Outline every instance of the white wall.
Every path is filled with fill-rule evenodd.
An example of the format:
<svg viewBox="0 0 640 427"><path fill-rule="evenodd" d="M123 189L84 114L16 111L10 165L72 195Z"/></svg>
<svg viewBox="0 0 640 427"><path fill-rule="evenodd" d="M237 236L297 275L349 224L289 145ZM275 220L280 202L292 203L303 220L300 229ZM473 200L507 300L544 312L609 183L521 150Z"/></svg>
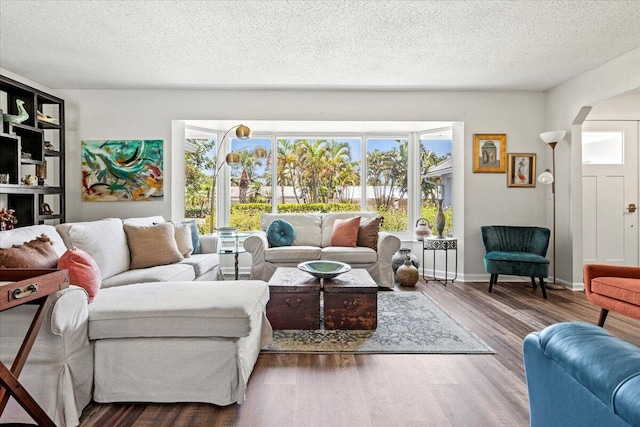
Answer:
<svg viewBox="0 0 640 427"><path fill-rule="evenodd" d="M584 118L576 119L582 107L590 107L617 96L637 90L640 86L640 47L595 69L585 73L560 85L548 92L546 103L547 116L546 121L548 130L564 129L570 132L562 143L556 147L557 174L556 189L558 197L557 214L558 277L578 288L582 286L582 188L581 139L580 126Z"/></svg>
<svg viewBox="0 0 640 427"><path fill-rule="evenodd" d="M506 133L508 152L532 152L542 156L548 148L536 137L544 129L544 94L534 92L408 92L360 91L293 91L115 90L62 90L60 94L67 103L67 185L68 221L89 220L111 216L123 217L158 214L173 220L171 203L182 203L181 199L175 200L169 187L183 179L181 170L174 174L170 152L180 152L180 146L172 146L172 120L233 119L251 126L251 120L262 120L447 121L464 121L464 145L454 148L454 156L463 160L455 174L464 178L455 184L464 186L464 230L457 229L456 234L460 241L460 272L464 272L466 280L484 276L482 257L484 252L478 227L486 224L545 225L544 206L545 189L539 186L532 189L506 188L506 174L472 174L472 142L474 133ZM84 139L135 139L157 138L165 140L165 199L158 202L119 202L99 203L81 202L80 169L80 141Z"/></svg>
<svg viewBox="0 0 640 427"><path fill-rule="evenodd" d="M175 160L176 170L172 170L175 155L182 152L181 128L172 129L172 120L235 120L251 126L251 120L384 121L461 121L465 126L454 129L454 135L464 131L463 144L454 147L454 157L459 160L454 168L457 213L454 221L455 233L459 240L460 256L459 276L464 280L485 279L482 258L484 251L480 235L480 226L490 224L545 225L545 188L506 188L506 174L472 173L472 142L474 133L507 133L507 152L531 152L543 157L547 148L537 137L544 129L544 94L539 92L336 91L179 90L59 90L55 93L66 101L67 221L91 220L108 217L128 217L158 214L173 220L179 210L172 209L172 203L183 204L182 195L173 196L184 180L182 159ZM164 139L165 165L165 196L163 201L145 202L81 202L80 141L86 139L152 139Z"/></svg>

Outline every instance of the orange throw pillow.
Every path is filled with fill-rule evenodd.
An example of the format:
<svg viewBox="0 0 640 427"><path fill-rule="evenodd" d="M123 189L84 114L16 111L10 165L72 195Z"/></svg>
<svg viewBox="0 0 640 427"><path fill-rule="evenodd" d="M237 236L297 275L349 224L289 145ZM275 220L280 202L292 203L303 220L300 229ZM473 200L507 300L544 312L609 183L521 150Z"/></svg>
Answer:
<svg viewBox="0 0 640 427"><path fill-rule="evenodd" d="M69 281L71 285L78 286L86 290L89 296L88 302L91 303L97 294L101 284L101 276L99 268L94 259L88 254L80 249L74 248L65 252L60 258L58 262L58 268L69 270Z"/></svg>
<svg viewBox="0 0 640 427"><path fill-rule="evenodd" d="M336 219L334 223L330 243L331 246L356 247L358 237L360 221L360 216L347 219Z"/></svg>

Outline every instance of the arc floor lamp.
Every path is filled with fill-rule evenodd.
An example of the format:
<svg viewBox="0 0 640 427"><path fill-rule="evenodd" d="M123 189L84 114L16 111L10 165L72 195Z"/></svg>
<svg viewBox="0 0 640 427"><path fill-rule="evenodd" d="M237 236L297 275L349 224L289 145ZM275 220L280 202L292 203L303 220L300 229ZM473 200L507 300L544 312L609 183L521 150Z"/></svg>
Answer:
<svg viewBox="0 0 640 427"><path fill-rule="evenodd" d="M557 268L556 259L556 203L555 180L555 173L556 169L555 160L555 148L558 142L562 141L565 137L566 131L563 130L559 131L552 131L541 133L540 138L552 148L552 170L547 169L537 177L538 182L545 184L551 184L553 209L553 229L552 233L553 267L553 283L546 284L547 289L566 289L565 286L556 282L556 272Z"/></svg>
<svg viewBox="0 0 640 427"><path fill-rule="evenodd" d="M216 207L215 204L215 196L216 182L218 174L223 165L227 164L230 166L238 166L240 158L238 154L230 151L225 157L225 161L220 161L219 156L225 139L230 132L235 129L236 138L240 140L248 140L251 136L251 132L250 128L242 124L238 124L228 129L218 143L218 146L215 159L216 163L214 171L211 177L211 185L209 221L209 232L213 234L214 226L214 211Z"/></svg>

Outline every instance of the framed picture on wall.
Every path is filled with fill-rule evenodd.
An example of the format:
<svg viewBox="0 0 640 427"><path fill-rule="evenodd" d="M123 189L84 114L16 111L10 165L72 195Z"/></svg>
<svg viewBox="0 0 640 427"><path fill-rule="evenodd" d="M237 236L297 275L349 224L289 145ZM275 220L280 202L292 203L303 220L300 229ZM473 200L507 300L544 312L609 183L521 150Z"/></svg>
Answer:
<svg viewBox="0 0 640 427"><path fill-rule="evenodd" d="M506 134L474 134L473 149L473 172L498 173L505 173L506 169Z"/></svg>
<svg viewBox="0 0 640 427"><path fill-rule="evenodd" d="M535 187L536 183L536 154L532 153L509 153L507 157L507 163L508 167L507 176L507 187Z"/></svg>

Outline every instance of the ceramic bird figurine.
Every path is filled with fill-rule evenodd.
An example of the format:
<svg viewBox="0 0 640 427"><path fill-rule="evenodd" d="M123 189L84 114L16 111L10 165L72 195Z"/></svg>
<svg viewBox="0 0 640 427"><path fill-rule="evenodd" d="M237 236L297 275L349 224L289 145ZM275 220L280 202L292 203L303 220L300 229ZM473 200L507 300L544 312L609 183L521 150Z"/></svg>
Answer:
<svg viewBox="0 0 640 427"><path fill-rule="evenodd" d="M24 101L20 99L16 99L16 103L18 111L18 115L3 114L3 121L11 123L19 124L25 122L29 117L29 115L24 107Z"/></svg>

